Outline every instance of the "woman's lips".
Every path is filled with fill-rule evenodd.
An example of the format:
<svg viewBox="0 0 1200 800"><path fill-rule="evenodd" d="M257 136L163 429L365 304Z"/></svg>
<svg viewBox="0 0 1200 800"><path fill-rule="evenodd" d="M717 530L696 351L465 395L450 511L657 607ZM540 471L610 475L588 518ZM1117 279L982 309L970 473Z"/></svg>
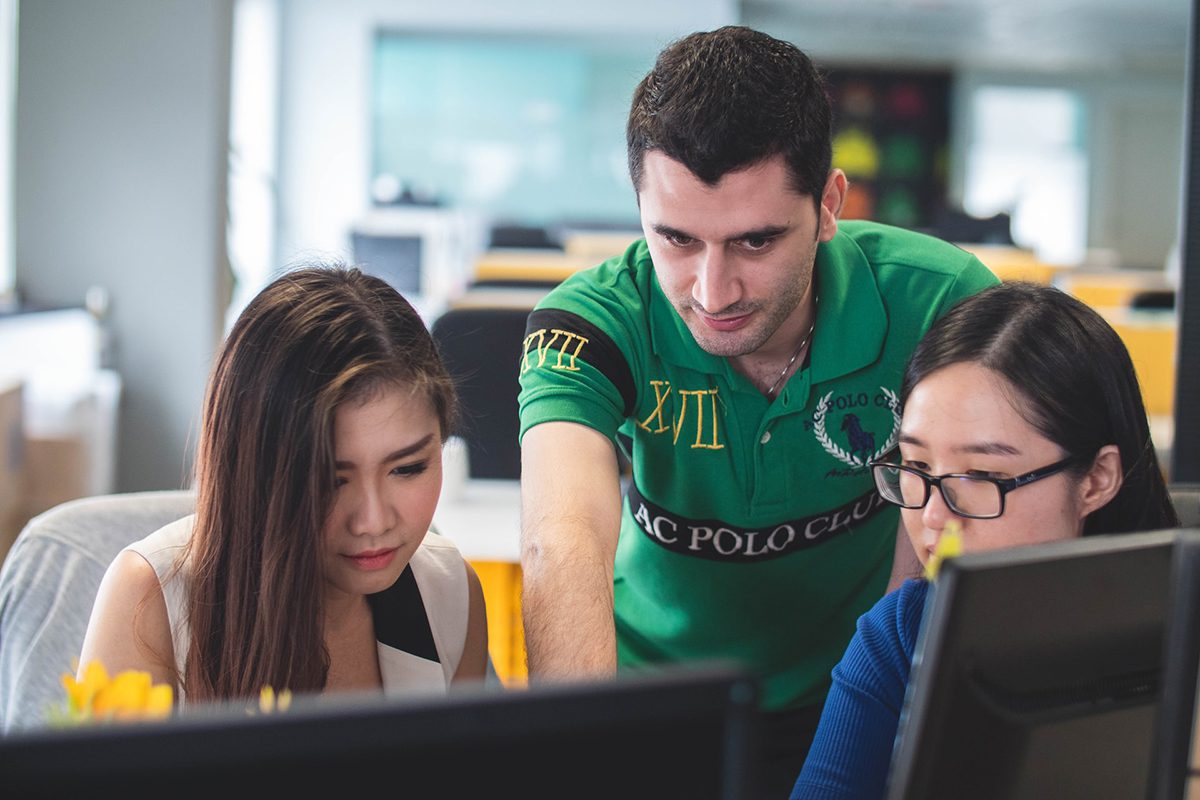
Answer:
<svg viewBox="0 0 1200 800"><path fill-rule="evenodd" d="M369 551L355 555L347 555L346 558L357 568L366 571L372 571L382 569L388 566L394 558L398 548Z"/></svg>

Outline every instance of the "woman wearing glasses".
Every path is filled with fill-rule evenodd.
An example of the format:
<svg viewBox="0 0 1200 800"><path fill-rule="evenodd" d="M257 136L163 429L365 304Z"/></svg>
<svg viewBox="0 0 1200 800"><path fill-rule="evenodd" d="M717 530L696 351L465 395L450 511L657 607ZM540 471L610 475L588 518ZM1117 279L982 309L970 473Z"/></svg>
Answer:
<svg viewBox="0 0 1200 800"><path fill-rule="evenodd" d="M1053 287L1008 282L967 297L930 328L910 358L901 389L902 418L897 449L871 466L881 496L900 507L904 524L920 562L928 563L948 522L961 526L963 552L983 551L1090 535L1170 528L1179 524L1160 471L1133 365L1120 337L1093 309ZM841 662L836 666L816 737L790 798L882 798L928 584L923 580L908 580L863 616Z"/></svg>

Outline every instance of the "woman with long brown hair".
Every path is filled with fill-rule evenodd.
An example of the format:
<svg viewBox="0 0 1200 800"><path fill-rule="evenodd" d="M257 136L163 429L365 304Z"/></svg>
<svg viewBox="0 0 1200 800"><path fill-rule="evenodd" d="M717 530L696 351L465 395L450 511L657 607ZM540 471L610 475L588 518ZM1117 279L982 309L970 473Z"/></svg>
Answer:
<svg viewBox="0 0 1200 800"><path fill-rule="evenodd" d="M450 541L429 530L441 487L441 451L455 421L456 395L429 332L413 307L387 283L353 268L316 266L292 270L269 284L242 312L218 354L206 393L196 465L197 512L128 547L113 561L100 587L80 656L80 673L97 659L110 671L136 668L173 687L181 701L230 701L257 697L264 687L300 693L352 690L446 689L452 682L483 680L488 658L483 592L473 570Z"/></svg>

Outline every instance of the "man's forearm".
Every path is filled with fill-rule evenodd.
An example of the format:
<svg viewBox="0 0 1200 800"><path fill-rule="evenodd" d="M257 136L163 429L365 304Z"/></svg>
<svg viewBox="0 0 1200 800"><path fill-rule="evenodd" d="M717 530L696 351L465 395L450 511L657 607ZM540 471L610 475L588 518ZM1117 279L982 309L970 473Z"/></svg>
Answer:
<svg viewBox="0 0 1200 800"><path fill-rule="evenodd" d="M522 610L529 673L531 680L582 679L612 676L616 670L616 650L613 606L611 565L593 558L580 559L578 554L568 562L540 552L526 556L523 578Z"/></svg>
<svg viewBox="0 0 1200 800"><path fill-rule="evenodd" d="M614 675L616 668L616 651L613 609L613 565L620 528L621 500L618 466L611 441L590 428L567 422L537 424L524 436L522 452L522 606L530 679L579 679Z"/></svg>

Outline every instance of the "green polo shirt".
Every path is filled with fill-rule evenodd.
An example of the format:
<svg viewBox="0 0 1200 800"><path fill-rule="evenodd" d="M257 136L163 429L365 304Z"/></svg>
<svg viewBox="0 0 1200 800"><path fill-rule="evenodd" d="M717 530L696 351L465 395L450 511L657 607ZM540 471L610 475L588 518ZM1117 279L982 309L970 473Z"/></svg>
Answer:
<svg viewBox="0 0 1200 800"><path fill-rule="evenodd" d="M703 352L659 288L644 240L634 244L622 255L573 276L549 293L530 315L520 375L521 434L541 421L571 421L591 426L627 449L633 473L625 504L615 566L614 598L619 660L622 667L712 659L736 660L761 678L766 709L819 704L858 619L884 592L893 556L899 511L878 498L866 462L891 448L899 428L898 397L905 361L930 324L958 300L998 281L975 257L953 245L912 232L868 222L845 221L832 241L819 246L816 263L817 320L808 359L771 402L723 358Z"/></svg>

